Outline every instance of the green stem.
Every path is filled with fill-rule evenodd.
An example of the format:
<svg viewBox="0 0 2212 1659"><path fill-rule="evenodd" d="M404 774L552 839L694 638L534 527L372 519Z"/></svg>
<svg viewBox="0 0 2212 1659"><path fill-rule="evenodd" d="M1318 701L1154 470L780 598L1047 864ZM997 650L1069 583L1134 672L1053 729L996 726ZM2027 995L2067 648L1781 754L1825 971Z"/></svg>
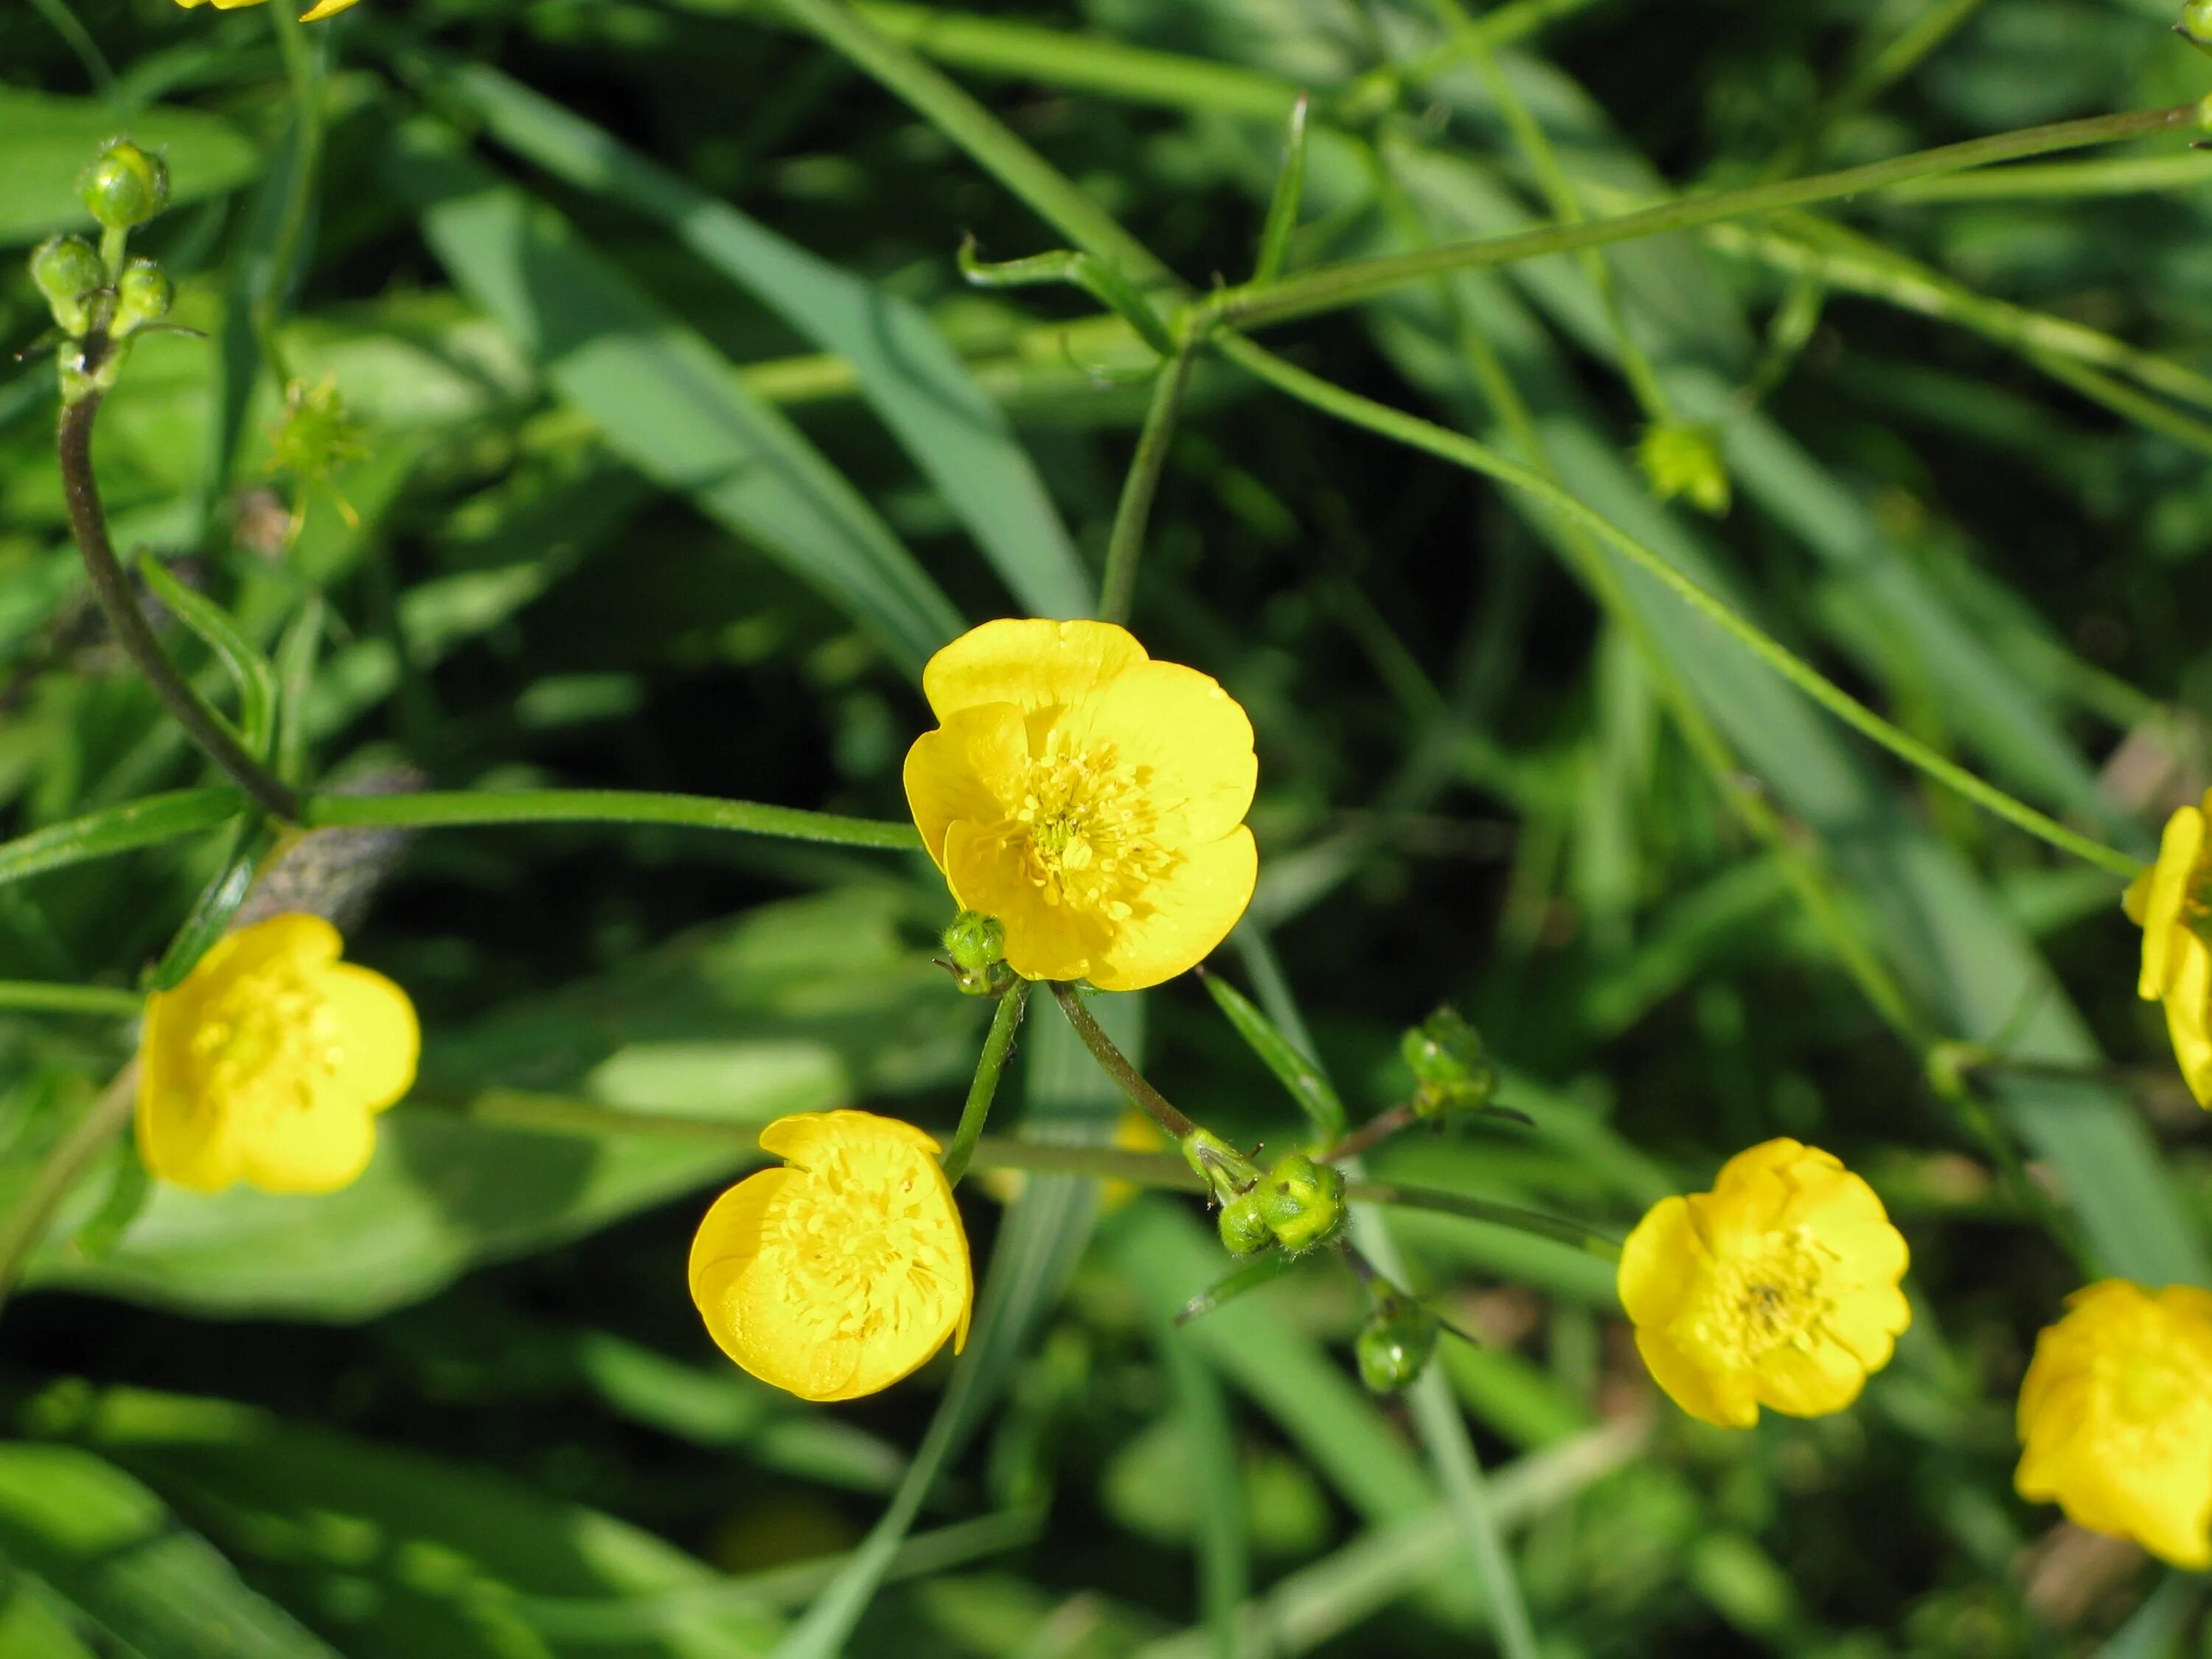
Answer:
<svg viewBox="0 0 2212 1659"><path fill-rule="evenodd" d="M908 104L1082 248L1141 284L1172 284L1174 277L1152 253L957 85L838 0L775 0L786 14Z"/></svg>
<svg viewBox="0 0 2212 1659"><path fill-rule="evenodd" d="M1195 343L1187 337L1158 369L1137 447L1117 507L1108 549L1097 611L1099 620L1126 624L1133 603L1136 574L1151 509L1171 445L1174 429L1195 356Z"/></svg>
<svg viewBox="0 0 2212 1659"><path fill-rule="evenodd" d="M137 1069L135 1062L125 1068L46 1156L15 1204L0 1216L0 1306L3 1306L64 1199L110 1140L129 1123L135 1102Z"/></svg>
<svg viewBox="0 0 2212 1659"><path fill-rule="evenodd" d="M1048 981L1053 994L1070 1024L1092 1054L1132 1101L1147 1112L1174 1140L1180 1144L1197 1130L1197 1125L1165 1099L1124 1055L1084 1004L1081 994L1066 981Z"/></svg>
<svg viewBox="0 0 2212 1659"><path fill-rule="evenodd" d="M118 988L36 981L0 981L0 1010L76 1014L96 1018L131 1018L143 1012L144 999L137 994Z"/></svg>
<svg viewBox="0 0 2212 1659"><path fill-rule="evenodd" d="M544 790L504 792L430 792L381 795L315 795L306 801L301 822L308 827L397 826L423 828L520 823L592 823L670 825L763 835L810 842L890 850L918 850L922 843L910 823L845 817L745 801L661 793L608 790Z"/></svg>
<svg viewBox="0 0 2212 1659"><path fill-rule="evenodd" d="M1484 1221L1553 1240L1609 1260L1619 1259L1620 1243L1601 1230L1567 1219L1462 1194L1405 1187L1389 1182L1356 1180L1346 1184L1346 1197L1349 1201L1425 1210Z"/></svg>
<svg viewBox="0 0 2212 1659"><path fill-rule="evenodd" d="M1030 981L1017 978L1000 996L952 1142L941 1160L947 1182L957 1187L970 1164L988 1117L1030 994Z"/></svg>
<svg viewBox="0 0 2212 1659"><path fill-rule="evenodd" d="M1221 291L1201 303L1220 320L1257 327L1346 307L1423 277L1567 252L1879 191L1902 183L2036 155L2205 126L2207 110L2199 103L2039 126L1925 150L1879 163L1663 204L1643 211L1321 267L1267 286L1246 285Z"/></svg>
<svg viewBox="0 0 2212 1659"><path fill-rule="evenodd" d="M91 457L91 438L102 398L96 392L64 409L58 426L58 453L66 508L97 601L119 644L133 659L167 710L198 745L263 809L283 821L297 822L301 808L298 795L246 751L167 658L141 610L110 540Z"/></svg>
<svg viewBox="0 0 2212 1659"><path fill-rule="evenodd" d="M1224 334L1214 342L1222 352L1261 380L1325 413L1496 479L1535 497L1554 514L1592 533L1745 647L1773 671L1850 726L1960 795L2061 850L2122 878L2133 879L2145 866L2130 855L2081 835L1979 779L1880 716L1633 538L1544 475L1455 432L1358 395L1306 372L1241 337Z"/></svg>
<svg viewBox="0 0 2212 1659"><path fill-rule="evenodd" d="M41 872L220 827L246 809L246 802L238 791L225 787L166 793L146 797L35 830L0 845L0 884Z"/></svg>
<svg viewBox="0 0 2212 1659"><path fill-rule="evenodd" d="M293 95L295 132L287 173L285 202L276 237L270 246L262 287L252 303L252 322L256 338L270 370L282 386L291 379L281 347L278 327L313 208L313 193L323 142L320 69L315 48L285 0L280 0L270 10Z"/></svg>

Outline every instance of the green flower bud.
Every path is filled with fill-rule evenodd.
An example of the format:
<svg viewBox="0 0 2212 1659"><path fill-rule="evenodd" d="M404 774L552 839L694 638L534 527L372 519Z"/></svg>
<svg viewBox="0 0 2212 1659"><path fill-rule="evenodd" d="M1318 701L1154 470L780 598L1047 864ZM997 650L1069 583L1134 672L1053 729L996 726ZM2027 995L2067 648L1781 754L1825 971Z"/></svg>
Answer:
<svg viewBox="0 0 2212 1659"><path fill-rule="evenodd" d="M1349 1214L1344 1198L1345 1182L1341 1172L1304 1152L1291 1152L1276 1164L1255 1194L1261 1213L1281 1245L1292 1254L1299 1254L1331 1241L1342 1231Z"/></svg>
<svg viewBox="0 0 2212 1659"><path fill-rule="evenodd" d="M2190 0L2183 9L2175 30L2191 44L2203 49L2212 50L2212 0Z"/></svg>
<svg viewBox="0 0 2212 1659"><path fill-rule="evenodd" d="M125 337L144 325L165 319L173 306L174 295L173 283L154 261L142 258L131 261L117 283L117 306L110 331L117 337Z"/></svg>
<svg viewBox="0 0 2212 1659"><path fill-rule="evenodd" d="M1662 502L1682 496L1700 511L1712 517L1726 514L1731 502L1731 486L1714 428L1678 422L1661 422L1648 428L1638 447L1638 460L1654 494Z"/></svg>
<svg viewBox="0 0 2212 1659"><path fill-rule="evenodd" d="M1255 1194L1248 1194L1228 1202L1218 1213L1218 1228L1223 1245L1234 1255L1248 1256L1258 1254L1273 1243L1273 1235Z"/></svg>
<svg viewBox="0 0 2212 1659"><path fill-rule="evenodd" d="M1417 1116L1431 1121L1451 1111L1478 1109L1488 1104L1498 1087L1496 1073L1486 1059L1480 1035L1455 1010L1442 1006L1419 1025L1407 1030L1401 1041L1401 1054L1415 1076L1416 1086L1411 1104Z"/></svg>
<svg viewBox="0 0 2212 1659"><path fill-rule="evenodd" d="M1369 1390L1377 1395L1395 1394L1413 1382L1425 1368L1435 1351L1439 1334L1438 1321L1418 1304L1393 1291L1379 1304L1356 1340L1355 1352L1361 1379Z"/></svg>
<svg viewBox="0 0 2212 1659"><path fill-rule="evenodd" d="M125 229L147 222L167 207L170 184L165 162L125 139L110 140L79 179L79 197L97 221L107 229Z"/></svg>
<svg viewBox="0 0 2212 1659"><path fill-rule="evenodd" d="M106 282L106 269L94 248L82 237L64 235L50 238L33 252L28 265L34 283L47 302L57 325L69 336L82 335L91 326L91 298Z"/></svg>
<svg viewBox="0 0 2212 1659"><path fill-rule="evenodd" d="M1250 1158L1209 1131L1197 1127L1182 1139L1179 1147L1189 1167L1205 1182L1216 1204L1226 1207L1253 1188L1261 1180L1261 1172Z"/></svg>
<svg viewBox="0 0 2212 1659"><path fill-rule="evenodd" d="M1004 960L1005 929L998 919L971 910L963 910L945 930L941 939L962 991L970 994L986 994L1000 988L1007 975L1000 965Z"/></svg>

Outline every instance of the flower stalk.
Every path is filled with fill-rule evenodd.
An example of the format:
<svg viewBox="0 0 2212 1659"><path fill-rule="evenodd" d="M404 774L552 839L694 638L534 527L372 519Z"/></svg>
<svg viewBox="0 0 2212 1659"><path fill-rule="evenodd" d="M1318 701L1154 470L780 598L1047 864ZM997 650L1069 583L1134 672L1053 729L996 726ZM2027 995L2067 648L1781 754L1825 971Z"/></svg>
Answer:
<svg viewBox="0 0 2212 1659"><path fill-rule="evenodd" d="M941 1161L947 1182L956 1188L973 1160L1005 1067L1013 1050L1015 1036L1025 1010L1031 982L1016 978L1000 996L954 1137Z"/></svg>
<svg viewBox="0 0 2212 1659"><path fill-rule="evenodd" d="M1121 1051L1083 1002L1080 992L1066 981L1050 981L1051 992L1068 1021L1091 1053L1133 1103L1146 1111L1165 1133L1179 1143L1198 1132L1200 1127L1168 1101Z"/></svg>

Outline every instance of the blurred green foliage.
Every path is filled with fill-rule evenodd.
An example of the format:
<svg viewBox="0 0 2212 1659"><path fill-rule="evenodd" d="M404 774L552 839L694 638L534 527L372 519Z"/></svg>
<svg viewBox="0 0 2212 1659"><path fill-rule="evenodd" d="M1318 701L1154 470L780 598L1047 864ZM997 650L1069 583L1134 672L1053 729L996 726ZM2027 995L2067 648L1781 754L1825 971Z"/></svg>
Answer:
<svg viewBox="0 0 2212 1659"><path fill-rule="evenodd" d="M1518 1112L1389 1142L1375 1174L1615 1227L1771 1134L1816 1140L1868 1174L1911 1237L1916 1324L1852 1414L1729 1436L1685 1420L1644 1380L1598 1259L1484 1222L1396 1211L1380 1243L1449 1322L1433 1392L1376 1401L1351 1359L1367 1301L1341 1269L1309 1267L1178 1328L1174 1313L1230 1265L1186 1196L1101 1206L1095 1182L1032 1174L1007 1209L966 1206L989 1275L969 1358L855 1407L805 1408L730 1369L697 1326L681 1267L696 1215L775 1115L862 1101L949 1133L983 1023L928 960L950 902L919 857L652 826L525 825L303 842L271 879L361 915L349 952L405 983L426 1017L424 1075L359 1186L323 1200L153 1190L117 1148L70 1195L0 1333L0 1655L413 1658L1432 1654L1486 1650L1488 1610L1455 1521L1472 1489L1502 1524L1545 1656L2210 1653L2201 1587L2013 1498L2011 1402L2031 1340L2084 1270L2005 1189L1915 1047L1952 1038L2116 1076L2000 1079L1992 1103L2108 1271L2202 1277L2212 1154L2167 1058L2109 874L2073 865L1871 750L1632 570L1622 609L1594 605L1559 520L1437 459L1341 425L1205 357L1167 455L1131 624L1156 653L1214 673L1254 716L1262 885L1213 999L1184 981L1145 999L1146 1069L1193 1115L1244 1145L1299 1135L1298 1104L1364 1121L1413 1091L1398 1037L1444 1001L1467 1013ZM179 334L143 338L100 419L98 458L118 547L149 550L268 653L313 597L329 608L304 700L315 778L349 788L653 788L899 819L899 759L926 718L912 671L965 619L1089 609L1153 358L1075 290L967 289L955 250L1010 260L1065 243L955 143L761 0L372 0L326 26L149 0L37 0L0 14L0 246L88 228L73 184L96 143L123 131L167 158L174 205L133 240L177 278ZM2212 162L2168 137L1410 286L1270 338L1330 380L1518 452L1936 751L2131 854L2206 782L2212 593ZM1254 269L1296 93L1314 100L1290 270L1503 233L1557 217L1560 176L1594 216L2053 120L2194 99L2206 70L2149 0L1835 0L1820 6L1517 0L1490 20L1494 76L1443 0L981 0L861 9L939 65L1198 293ZM0 381L0 807L12 837L210 781L90 609L54 471L48 363ZM132 987L233 851L198 794L102 822L118 855L58 868L46 842L0 851L0 979ZM129 1055L118 1019L0 1012L0 1206L9 1206ZM1908 1006L1907 1040L1867 1001L1781 854L1741 827L1673 714L1679 679ZM1103 1139L1116 1097L1042 1006L993 1133ZM366 453L331 469L275 469L286 386L339 393ZM0 339L29 345L45 307L17 258L0 262ZM1658 404L1673 416L1662 507L1637 464ZM216 696L222 667L175 627L169 647ZM1259 1006L1312 1048L1248 1048Z"/></svg>

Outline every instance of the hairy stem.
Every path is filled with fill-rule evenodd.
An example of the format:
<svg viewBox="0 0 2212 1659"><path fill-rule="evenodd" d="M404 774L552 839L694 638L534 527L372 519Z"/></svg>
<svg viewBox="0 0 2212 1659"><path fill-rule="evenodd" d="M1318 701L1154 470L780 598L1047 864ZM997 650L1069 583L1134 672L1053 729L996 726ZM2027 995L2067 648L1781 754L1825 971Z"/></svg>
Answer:
<svg viewBox="0 0 2212 1659"><path fill-rule="evenodd" d="M102 398L96 392L64 409L58 428L58 452L68 517L87 568L95 598L112 632L169 711L196 744L263 809L281 820L296 823L300 815L300 797L247 751L169 660L146 619L112 547L100 497L91 456L91 436Z"/></svg>
<svg viewBox="0 0 2212 1659"><path fill-rule="evenodd" d="M1030 993L1030 981L1017 978L1000 996L951 1145L943 1156L942 1166L948 1182L957 1187L969 1165L986 1123L1004 1069L1013 1048L1015 1037Z"/></svg>
<svg viewBox="0 0 2212 1659"><path fill-rule="evenodd" d="M1103 1069L1110 1074L1129 1099L1147 1112L1170 1137L1179 1143L1196 1131L1198 1126L1165 1099L1121 1052L1084 1004L1079 993L1066 981L1049 981L1052 993L1072 1026Z"/></svg>
<svg viewBox="0 0 2212 1659"><path fill-rule="evenodd" d="M1134 455L1118 504L1108 549L1097 613L1099 620L1126 624L1133 602L1136 573L1151 510L1171 443L1176 419L1195 356L1194 344L1187 338L1159 368Z"/></svg>

